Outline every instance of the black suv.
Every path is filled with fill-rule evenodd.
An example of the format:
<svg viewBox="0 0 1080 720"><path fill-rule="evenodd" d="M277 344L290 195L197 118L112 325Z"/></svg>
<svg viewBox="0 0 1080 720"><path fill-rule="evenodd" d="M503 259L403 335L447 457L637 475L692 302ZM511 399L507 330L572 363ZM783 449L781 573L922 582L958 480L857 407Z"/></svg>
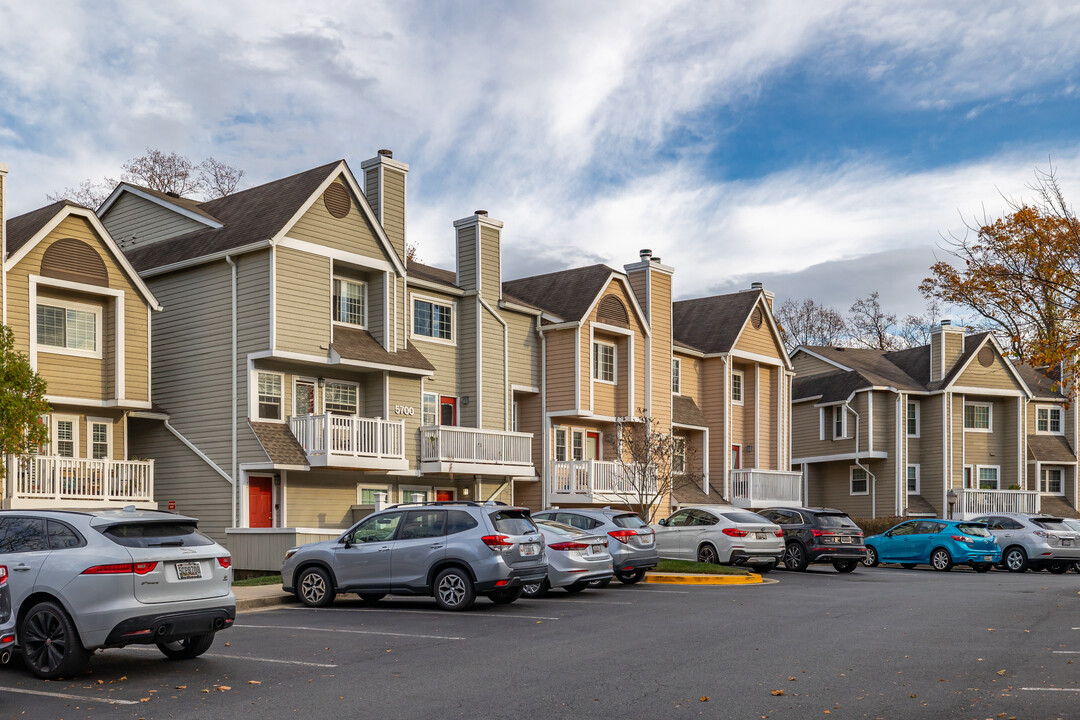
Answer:
<svg viewBox="0 0 1080 720"><path fill-rule="evenodd" d="M865 557L866 551L862 530L842 511L830 508L778 507L761 510L757 512L782 528L785 542L783 562L787 570L804 571L810 563L831 562L837 571L843 573L852 572Z"/></svg>

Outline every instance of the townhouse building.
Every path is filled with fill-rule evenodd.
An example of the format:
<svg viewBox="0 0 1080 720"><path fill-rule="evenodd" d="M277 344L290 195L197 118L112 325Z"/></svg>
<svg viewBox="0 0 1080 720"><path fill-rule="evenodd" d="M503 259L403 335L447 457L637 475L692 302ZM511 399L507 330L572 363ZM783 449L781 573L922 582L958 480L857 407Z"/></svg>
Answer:
<svg viewBox="0 0 1080 720"><path fill-rule="evenodd" d="M13 330L17 350L27 355L33 368L47 382L47 400L52 410L40 420L49 427L49 443L28 456L7 456L2 501L4 508L113 508L131 504L154 508L154 462L133 449L129 437L143 424L160 425L164 416L152 406L150 354L151 318L160 308L157 299L137 274L92 210L69 202L57 202L7 220L3 212L8 168L0 165L0 220L3 266L3 322Z"/></svg>
<svg viewBox="0 0 1080 720"><path fill-rule="evenodd" d="M1076 409L1069 401L1069 391L1052 372L1012 363L990 333L971 334L946 320L934 331L929 345L894 352L832 347L799 347L791 354L797 376L792 390L793 465L802 468L807 502L836 507L860 517L897 516L972 517L989 511L1050 512L1072 516L1077 515Z"/></svg>

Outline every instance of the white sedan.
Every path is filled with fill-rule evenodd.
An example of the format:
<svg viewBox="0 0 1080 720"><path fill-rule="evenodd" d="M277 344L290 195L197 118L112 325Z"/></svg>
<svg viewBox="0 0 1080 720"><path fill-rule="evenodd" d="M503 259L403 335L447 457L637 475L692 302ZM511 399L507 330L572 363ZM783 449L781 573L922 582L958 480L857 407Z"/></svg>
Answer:
<svg viewBox="0 0 1080 720"><path fill-rule="evenodd" d="M681 509L654 525L656 545L660 556L664 558L695 560L699 562L749 566L759 573L768 573L779 563L785 547L781 528L756 513L729 505L701 505Z"/></svg>

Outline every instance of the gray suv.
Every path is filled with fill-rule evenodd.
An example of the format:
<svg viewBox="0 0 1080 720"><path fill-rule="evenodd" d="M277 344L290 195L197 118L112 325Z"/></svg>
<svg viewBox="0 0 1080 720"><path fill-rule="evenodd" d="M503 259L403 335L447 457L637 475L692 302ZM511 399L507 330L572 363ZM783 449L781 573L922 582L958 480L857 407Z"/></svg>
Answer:
<svg viewBox="0 0 1080 720"><path fill-rule="evenodd" d="M648 569L655 567L659 561L653 530L635 513L606 507L601 509L583 508L545 510L534 514L534 518L554 521L575 527L594 534L606 534L608 550L611 555L615 578L626 584L635 584L644 577ZM598 586L607 586L609 579L596 582Z"/></svg>
<svg viewBox="0 0 1080 720"><path fill-rule="evenodd" d="M8 570L6 565L0 565L0 664L6 665L11 657L11 649L15 641L15 619L12 611L8 581Z"/></svg>
<svg viewBox="0 0 1080 720"><path fill-rule="evenodd" d="M235 617L235 598L231 589L231 556L222 546L198 532L196 519L165 512L129 509L87 512L12 510L0 511L0 564L7 568L18 644L29 670L43 679L73 676L82 669L94 649L153 643L170 659L191 659L209 650L217 631L230 627Z"/></svg>
<svg viewBox="0 0 1080 720"><path fill-rule="evenodd" d="M477 595L485 595L498 604L509 604L520 598L524 584L542 581L548 572L543 539L526 508L506 506L501 504L451 501L395 505L368 516L334 540L296 547L287 551L282 569L282 586L311 608L329 605L337 593L357 593L364 602L376 602L388 594L409 595L433 595L442 610L464 610L472 605Z"/></svg>
<svg viewBox="0 0 1080 720"><path fill-rule="evenodd" d="M1046 569L1055 574L1065 573L1074 562L1080 560L1080 534L1058 517L1017 513L997 513L976 518L974 522L985 522L1002 550L1001 565L1011 572L1023 572L1029 568L1039 570Z"/></svg>

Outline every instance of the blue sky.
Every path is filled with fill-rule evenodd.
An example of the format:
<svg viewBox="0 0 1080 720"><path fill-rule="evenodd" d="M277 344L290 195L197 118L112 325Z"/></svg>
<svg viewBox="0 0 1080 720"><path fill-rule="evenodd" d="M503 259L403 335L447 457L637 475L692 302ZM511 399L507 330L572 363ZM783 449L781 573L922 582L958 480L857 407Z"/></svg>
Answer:
<svg viewBox="0 0 1080 720"><path fill-rule="evenodd" d="M1069 3L645 2L388 2L89 4L0 1L0 161L10 165L8 200L14 214L45 204L45 194L90 178L118 175L120 164L151 146L202 159L210 154L245 169L251 185L344 157L354 168L384 146L409 165L409 234L426 262L446 266L453 262L452 221L482 207L504 222L505 274L508 278L596 261L620 267L647 246L676 268L676 292L685 297L742 288L760 279L781 298L810 296L841 309L874 289L900 315L922 309L917 291L944 233L963 230L962 216L1002 213L1006 196L1023 196L1035 170L1052 159L1070 196L1080 184L1080 7Z"/></svg>

